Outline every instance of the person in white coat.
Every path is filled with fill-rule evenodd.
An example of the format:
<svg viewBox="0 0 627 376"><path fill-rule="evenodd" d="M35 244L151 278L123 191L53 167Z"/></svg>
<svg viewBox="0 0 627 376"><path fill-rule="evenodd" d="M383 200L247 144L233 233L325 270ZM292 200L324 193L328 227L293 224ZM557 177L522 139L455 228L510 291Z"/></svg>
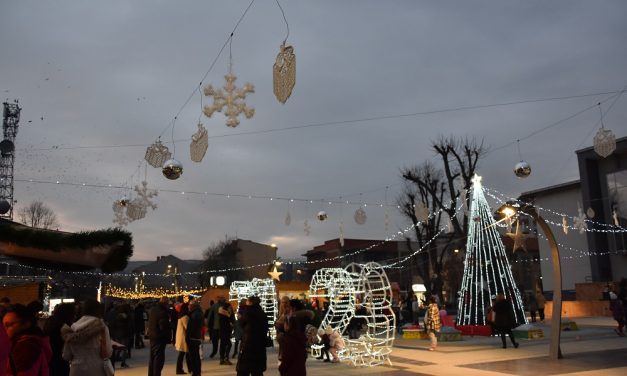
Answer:
<svg viewBox="0 0 627 376"><path fill-rule="evenodd" d="M64 325L60 331L65 342L63 350L62 357L70 363L70 376L100 375L109 376L113 374L113 367L109 359L112 354L112 345L109 331L102 318L103 310L102 305L95 300L87 300L82 305L82 310L83 316L70 326Z"/></svg>
<svg viewBox="0 0 627 376"><path fill-rule="evenodd" d="M188 354L188 346L185 337L189 320L189 308L186 302L178 307L180 307L178 318L175 342L175 348L178 352L178 356L176 366L176 374L186 374L183 369L183 359L185 358L188 370L191 374L190 360Z"/></svg>

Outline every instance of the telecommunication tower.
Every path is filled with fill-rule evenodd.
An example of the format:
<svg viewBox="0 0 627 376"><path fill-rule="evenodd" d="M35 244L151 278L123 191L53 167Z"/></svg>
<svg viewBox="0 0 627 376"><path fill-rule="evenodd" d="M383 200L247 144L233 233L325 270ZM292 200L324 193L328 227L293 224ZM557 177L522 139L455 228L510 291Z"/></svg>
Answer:
<svg viewBox="0 0 627 376"><path fill-rule="evenodd" d="M3 139L0 143L0 218L13 220L13 210L14 202L13 197L14 185L13 187L14 180L13 171L14 173L15 146L14 142L17 134L21 109L18 104L17 99L13 103L3 102Z"/></svg>

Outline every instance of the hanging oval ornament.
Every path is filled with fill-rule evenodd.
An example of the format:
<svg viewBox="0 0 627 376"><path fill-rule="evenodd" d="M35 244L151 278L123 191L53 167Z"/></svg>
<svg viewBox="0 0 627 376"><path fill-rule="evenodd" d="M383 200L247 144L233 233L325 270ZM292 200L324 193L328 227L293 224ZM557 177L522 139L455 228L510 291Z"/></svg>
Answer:
<svg viewBox="0 0 627 376"><path fill-rule="evenodd" d="M586 210L586 214L589 219L591 219L595 217L595 211L590 207Z"/></svg>
<svg viewBox="0 0 627 376"><path fill-rule="evenodd" d="M206 128L199 121L198 125L198 129L192 136L192 140L190 144L190 157L193 162L201 162L208 148L208 134Z"/></svg>
<svg viewBox="0 0 627 376"><path fill-rule="evenodd" d="M288 210L286 214L286 216L284 220L285 226L289 226L291 222L291 216L289 210Z"/></svg>
<svg viewBox="0 0 627 376"><path fill-rule="evenodd" d="M360 207L355 211L354 215L354 219L357 224L362 225L366 223L367 219L367 215L365 211L362 207Z"/></svg>
<svg viewBox="0 0 627 376"><path fill-rule="evenodd" d="M280 47L280 51L273 66L273 91L278 101L284 104L290 96L295 85L296 71L296 60L293 46L285 46L284 42Z"/></svg>
<svg viewBox="0 0 627 376"><path fill-rule="evenodd" d="M339 240L340 246L342 246L343 247L345 242L344 241L344 232L343 223L344 222L340 221L339 228Z"/></svg>
<svg viewBox="0 0 627 376"><path fill-rule="evenodd" d="M515 175L520 178L525 178L529 176L531 172L531 169L530 164L522 160L516 164L513 171L514 171Z"/></svg>
<svg viewBox="0 0 627 376"><path fill-rule="evenodd" d="M171 158L171 153L167 147L168 146L163 145L160 140L158 140L148 147L144 158L152 167L159 168L163 166L164 162Z"/></svg>
<svg viewBox="0 0 627 376"><path fill-rule="evenodd" d="M178 179L182 174L183 172L183 165L178 160L174 159L169 159L163 164L162 171L163 174L167 179L174 180Z"/></svg>
<svg viewBox="0 0 627 376"><path fill-rule="evenodd" d="M595 152L602 157L605 158L610 155L615 151L616 147L616 139L612 131L603 127L601 127L597 133L594 138L594 144L593 142Z"/></svg>

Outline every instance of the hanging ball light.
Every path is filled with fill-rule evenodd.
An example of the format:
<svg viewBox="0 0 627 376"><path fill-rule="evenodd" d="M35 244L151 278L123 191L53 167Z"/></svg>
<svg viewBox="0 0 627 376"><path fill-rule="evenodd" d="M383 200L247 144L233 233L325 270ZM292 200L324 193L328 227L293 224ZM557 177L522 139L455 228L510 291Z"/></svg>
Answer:
<svg viewBox="0 0 627 376"><path fill-rule="evenodd" d="M520 178L524 178L528 177L531 173L531 169L530 165L526 162L524 161L520 161L515 165L514 170L513 170L516 176Z"/></svg>
<svg viewBox="0 0 627 376"><path fill-rule="evenodd" d="M10 203L6 200L0 200L0 214L6 214L11 208L11 207Z"/></svg>
<svg viewBox="0 0 627 376"><path fill-rule="evenodd" d="M183 172L183 165L178 160L174 159L169 159L163 164L162 171L163 174L167 179L174 180L178 179L182 174Z"/></svg>
<svg viewBox="0 0 627 376"><path fill-rule="evenodd" d="M323 221L327 219L327 213L324 211L319 211L317 215L318 220Z"/></svg>

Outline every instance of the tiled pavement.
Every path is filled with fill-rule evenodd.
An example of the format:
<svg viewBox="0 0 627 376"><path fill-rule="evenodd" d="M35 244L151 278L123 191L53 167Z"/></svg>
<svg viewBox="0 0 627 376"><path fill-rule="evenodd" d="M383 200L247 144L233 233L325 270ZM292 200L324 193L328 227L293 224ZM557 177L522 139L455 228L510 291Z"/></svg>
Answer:
<svg viewBox="0 0 627 376"><path fill-rule="evenodd" d="M356 368L347 362L339 364L324 363L311 358L307 362L307 375L331 376L370 375L376 376L441 375L465 376L484 375L567 375L571 376L614 375L627 375L627 337L619 337L613 332L611 319L577 319L582 330L575 332L562 332L562 347L564 358L557 361L550 361L548 357L549 339L522 341L518 349L501 349L499 338L481 337L465 337L463 342L442 342L435 353L427 351L429 341L413 340L397 340L391 359L394 365L371 368ZM123 376L146 375L148 350L133 350L133 358L128 361L131 368L116 371L116 375ZM202 363L203 375L235 375L235 366L220 366L218 360L206 358ZM167 351L163 375L174 375L176 354L170 345ZM268 349L268 370L266 376L277 376L276 349ZM545 336L549 333L551 327L545 326ZM205 344L205 354L209 351L211 345Z"/></svg>

